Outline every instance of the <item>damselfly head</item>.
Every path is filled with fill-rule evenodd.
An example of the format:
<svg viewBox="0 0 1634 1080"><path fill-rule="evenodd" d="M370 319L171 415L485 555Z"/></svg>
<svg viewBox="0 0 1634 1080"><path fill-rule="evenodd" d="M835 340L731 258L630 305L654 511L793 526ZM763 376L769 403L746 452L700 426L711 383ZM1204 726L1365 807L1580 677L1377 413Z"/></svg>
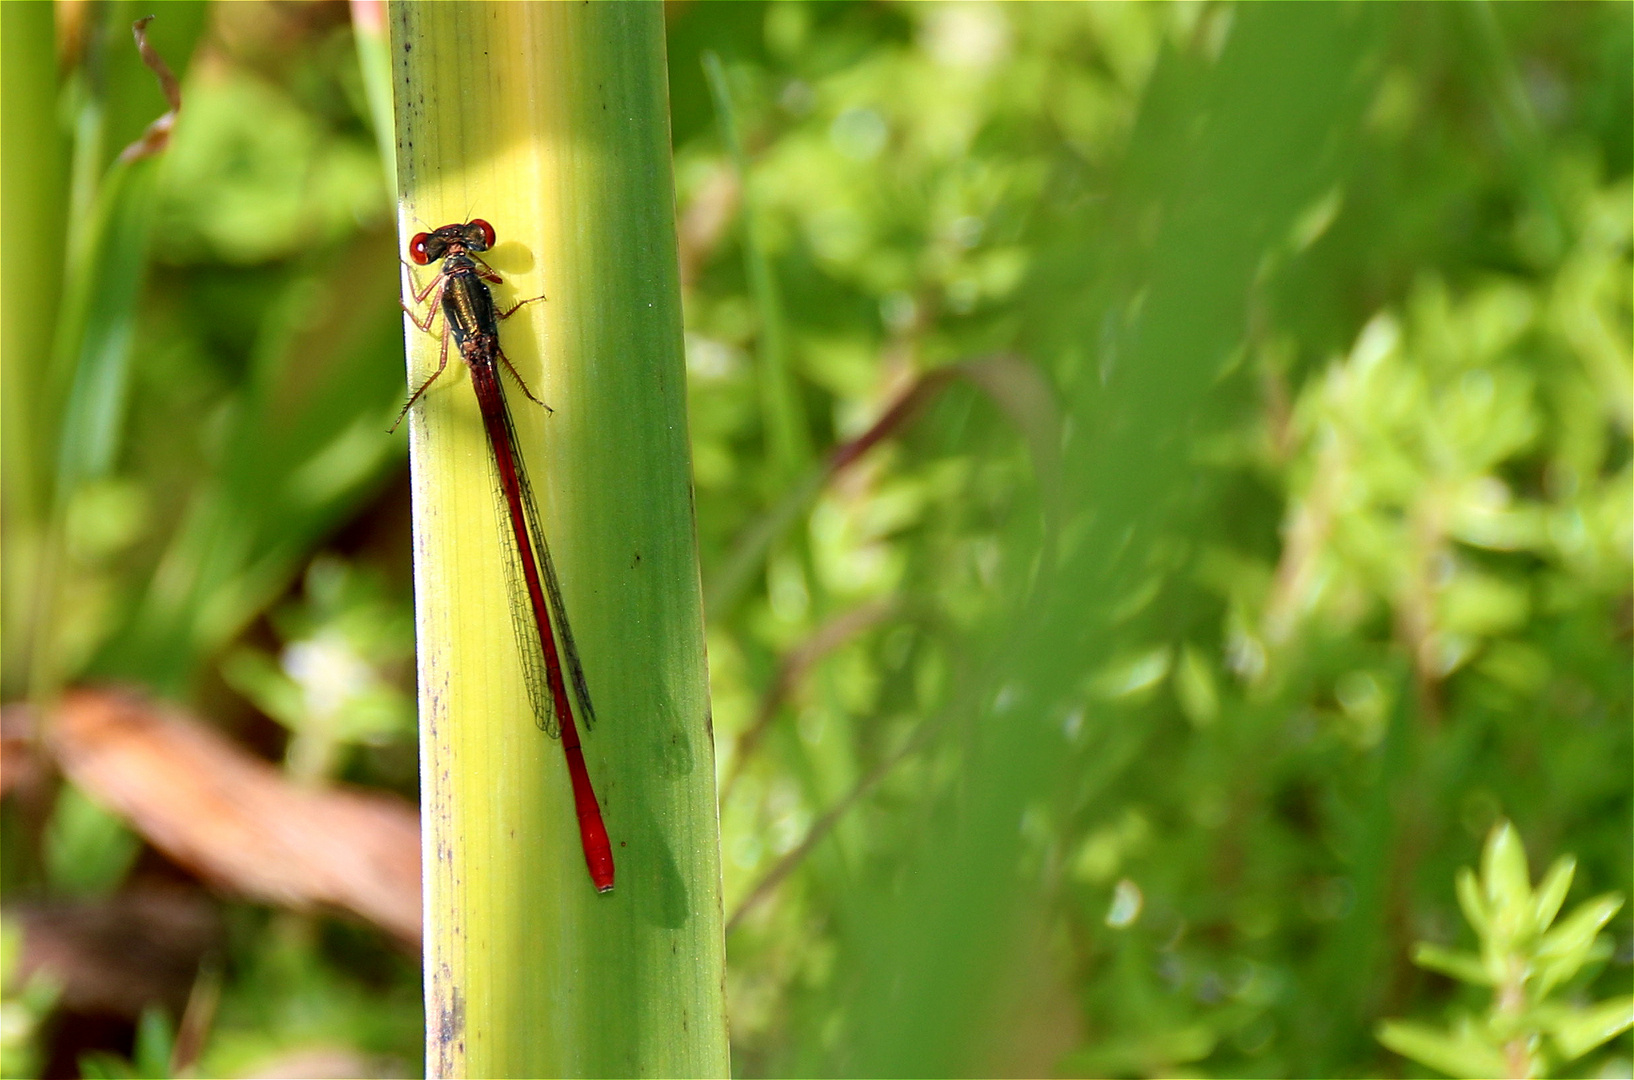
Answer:
<svg viewBox="0 0 1634 1080"><path fill-rule="evenodd" d="M450 255L470 251L487 251L495 244L496 236L493 227L484 219L474 219L468 223L446 225L429 232L418 233L411 240L409 246L410 256L417 265L426 265Z"/></svg>

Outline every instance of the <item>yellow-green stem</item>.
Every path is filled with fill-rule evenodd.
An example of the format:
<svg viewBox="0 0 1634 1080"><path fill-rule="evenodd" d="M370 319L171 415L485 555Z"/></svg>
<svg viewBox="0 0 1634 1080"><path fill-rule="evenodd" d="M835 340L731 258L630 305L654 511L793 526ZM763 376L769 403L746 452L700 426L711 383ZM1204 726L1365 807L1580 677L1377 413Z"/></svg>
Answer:
<svg viewBox="0 0 1634 1080"><path fill-rule="evenodd" d="M548 415L511 388L512 407L599 719L583 742L618 862L616 890L597 896L585 871L561 746L536 729L516 657L483 431L458 355L411 416L427 907L426 961L428 1070L435 1076L727 1075L722 936L714 766L692 514L662 16L657 4L393 3L390 18L402 235L481 216L500 236L487 260L507 281L494 289L501 306L545 293L502 325L501 342L524 380L554 411ZM437 366L438 340L408 326L410 378L418 385Z"/></svg>

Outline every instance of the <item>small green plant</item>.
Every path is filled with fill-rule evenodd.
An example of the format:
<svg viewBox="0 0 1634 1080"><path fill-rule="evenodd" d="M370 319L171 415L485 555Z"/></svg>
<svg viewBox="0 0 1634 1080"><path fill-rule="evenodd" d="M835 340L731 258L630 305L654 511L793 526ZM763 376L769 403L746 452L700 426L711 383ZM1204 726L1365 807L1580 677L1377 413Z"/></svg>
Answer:
<svg viewBox="0 0 1634 1080"><path fill-rule="evenodd" d="M1479 940L1479 953L1464 952L1421 941L1414 947L1413 962L1468 984L1492 987L1492 1001L1483 1016L1459 1015L1446 1030L1407 1021L1387 1020L1378 1028L1377 1037L1388 1048L1425 1065L1459 1077L1539 1077L1578 1058L1634 1026L1634 996L1622 995L1593 1004L1568 998L1560 991L1588 965L1604 960L1611 952L1610 941L1599 933L1623 902L1619 895L1606 893L1580 904L1564 920L1556 921L1575 872L1575 859L1567 855L1556 862L1535 890L1531 886L1525 850L1512 824L1501 820L1490 833L1483 853L1479 877L1466 866L1456 880L1459 903Z"/></svg>

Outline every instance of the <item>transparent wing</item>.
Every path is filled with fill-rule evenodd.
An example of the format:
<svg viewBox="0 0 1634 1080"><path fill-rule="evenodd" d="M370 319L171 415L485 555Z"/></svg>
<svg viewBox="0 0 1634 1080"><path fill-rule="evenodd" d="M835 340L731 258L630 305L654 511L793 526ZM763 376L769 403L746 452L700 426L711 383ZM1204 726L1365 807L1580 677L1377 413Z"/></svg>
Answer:
<svg viewBox="0 0 1634 1080"><path fill-rule="evenodd" d="M493 408L499 430L489 429L494 452L508 455L509 470L502 469L498 460L490 462L509 595L512 619L521 665L537 724L554 738L561 730L541 633L551 633L570 694L577 699L580 718L586 728L594 725L595 713L567 615L560 584L539 519L536 503L518 447L512 418L495 370L492 375L473 379L473 383L487 384L479 389L479 398L486 398L491 390L495 403L484 402L484 413ZM548 605L548 618L536 617L531 600L527 569L528 560L533 562ZM513 475L526 530L520 543L512 522L504 473Z"/></svg>

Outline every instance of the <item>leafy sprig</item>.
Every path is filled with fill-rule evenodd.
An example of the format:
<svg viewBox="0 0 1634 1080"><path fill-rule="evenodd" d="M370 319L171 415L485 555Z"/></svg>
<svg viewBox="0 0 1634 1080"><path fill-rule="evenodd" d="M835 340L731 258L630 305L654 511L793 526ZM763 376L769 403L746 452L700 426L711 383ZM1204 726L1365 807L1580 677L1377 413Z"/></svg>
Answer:
<svg viewBox="0 0 1634 1080"><path fill-rule="evenodd" d="M1491 987L1492 1001L1483 1016L1456 1015L1447 1029L1409 1021L1385 1020L1376 1033L1386 1047L1423 1064L1458 1077L1541 1077L1587 1053L1634 1026L1634 995L1620 995L1591 1005L1567 998L1561 991L1580 971L1610 955L1611 941L1599 933L1624 902L1621 896L1609 893L1587 900L1557 921L1575 873L1575 859L1567 855L1557 860L1535 889L1531 884L1526 854L1513 825L1500 820L1486 840L1479 876L1466 866L1458 875L1456 896L1479 941L1478 952L1467 952L1420 941L1411 954L1416 964L1471 985Z"/></svg>

